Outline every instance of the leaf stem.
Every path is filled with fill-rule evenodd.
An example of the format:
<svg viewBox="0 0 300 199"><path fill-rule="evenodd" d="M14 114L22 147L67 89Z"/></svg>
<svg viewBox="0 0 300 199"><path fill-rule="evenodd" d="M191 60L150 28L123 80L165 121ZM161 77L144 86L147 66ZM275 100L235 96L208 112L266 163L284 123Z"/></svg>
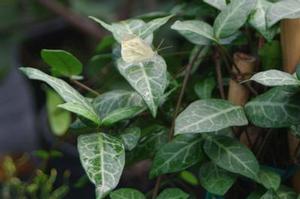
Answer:
<svg viewBox="0 0 300 199"><path fill-rule="evenodd" d="M168 134L168 140L171 141L174 135L175 122L176 118L179 113L183 98L188 83L192 68L195 63L200 55L201 54L202 48L200 48L197 52L196 54L191 61L191 62L188 63L185 68L185 74L183 83L179 96L177 100L176 107L173 116L171 127ZM159 176L156 181L152 196L152 199L154 199L157 197L159 190L162 178L162 176Z"/></svg>
<svg viewBox="0 0 300 199"><path fill-rule="evenodd" d="M100 94L100 93L94 90L80 82L74 79L70 79L71 83L72 82L83 89L88 91L92 93L97 96L101 95Z"/></svg>

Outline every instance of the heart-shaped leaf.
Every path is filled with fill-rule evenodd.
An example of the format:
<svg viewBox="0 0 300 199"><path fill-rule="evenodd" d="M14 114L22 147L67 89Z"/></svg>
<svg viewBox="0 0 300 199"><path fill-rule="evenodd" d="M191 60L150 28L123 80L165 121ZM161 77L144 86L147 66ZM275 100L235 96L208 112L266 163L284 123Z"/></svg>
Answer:
<svg viewBox="0 0 300 199"><path fill-rule="evenodd" d="M223 196L232 186L236 180L236 175L233 174L219 167L215 164L211 162L207 162L209 163L205 163L200 167L199 174L200 184L209 192L216 195L220 195Z"/></svg>
<svg viewBox="0 0 300 199"><path fill-rule="evenodd" d="M109 195L111 199L146 199L146 196L145 198L144 194L137 190L130 188L123 188L119 189L115 191L114 191Z"/></svg>
<svg viewBox="0 0 300 199"><path fill-rule="evenodd" d="M160 195L156 198L159 199L185 199L189 198L189 195L181 190L182 189L174 188L169 188L164 190L159 194Z"/></svg>
<svg viewBox="0 0 300 199"><path fill-rule="evenodd" d="M155 31L167 22L172 16L173 15L164 17L160 18L157 18L146 23L142 20L138 19L131 19L113 23L110 25L94 17L89 17L101 25L106 29L111 32L116 40L120 43L121 43L123 39L127 37L129 35L133 35L138 36L145 40L150 44L152 43L153 36L153 32Z"/></svg>
<svg viewBox="0 0 300 199"><path fill-rule="evenodd" d="M192 43L198 45L208 45L215 41L213 28L208 24L205 22L197 20L189 20L185 21L177 21L170 27L175 30L176 30L183 36Z"/></svg>
<svg viewBox="0 0 300 199"><path fill-rule="evenodd" d="M288 86L286 85L293 86L300 86L300 82L297 78L292 75L288 73L277 70L267 70L269 71L260 72L254 75L250 78L250 80L255 81L263 85L268 86Z"/></svg>
<svg viewBox="0 0 300 199"><path fill-rule="evenodd" d="M266 18L267 14L267 10L272 6L272 3L266 0L257 0L255 11L251 16L249 23L258 31L270 42L271 42L277 32L277 28L276 27L272 28L269 28L267 24L267 20Z"/></svg>
<svg viewBox="0 0 300 199"><path fill-rule="evenodd" d="M143 111L144 109L143 107L133 106L132 107L128 107L120 108L111 112L107 116L103 118L102 123L105 126L110 126L117 122L118 122L125 119L129 119L135 116Z"/></svg>
<svg viewBox="0 0 300 199"><path fill-rule="evenodd" d="M237 32L239 28L243 26L252 10L255 8L256 0L232 0L221 12L217 17L215 20L214 25L214 29L215 37L219 39L228 37Z"/></svg>
<svg viewBox="0 0 300 199"><path fill-rule="evenodd" d="M86 107L81 104L70 102L66 102L68 103L61 104L57 106L59 107L66 110L77 114L78 115L88 119L89 120L93 121L96 125L99 121L99 117L85 108Z"/></svg>
<svg viewBox="0 0 300 199"><path fill-rule="evenodd" d="M203 0L203 1L212 6L220 10L223 10L226 6L226 0Z"/></svg>
<svg viewBox="0 0 300 199"><path fill-rule="evenodd" d="M50 85L64 100L64 101L68 103L68 105L63 105L63 108L68 108L68 110L76 113L96 123L96 124L100 124L100 119L96 113L91 103L77 91L64 81L58 78L53 77L48 75L37 69L28 67L26 68L20 68L20 70L26 74L28 78L32 79L37 80L43 81ZM76 105L81 106L77 108L73 106Z"/></svg>
<svg viewBox="0 0 300 199"><path fill-rule="evenodd" d="M122 140L126 150L130 151L136 147L141 136L141 129L137 127L132 127L125 129L125 132L120 135L120 139Z"/></svg>
<svg viewBox="0 0 300 199"><path fill-rule="evenodd" d="M228 171L242 175L248 177L252 179L256 179L259 171L259 165L254 155L247 147L243 145L238 141L233 138L226 136L205 136L206 140L204 146L204 151L213 162L218 166Z"/></svg>
<svg viewBox="0 0 300 199"><path fill-rule="evenodd" d="M289 19L299 18L300 16L300 1L296 0L283 0L285 1L280 1L273 4L269 8L267 11L267 16L266 14L267 19L267 23L270 28L272 26L276 23L282 19L288 18Z"/></svg>
<svg viewBox="0 0 300 199"><path fill-rule="evenodd" d="M117 66L119 70L122 75L130 84L142 97L150 110L153 116L155 117L157 113L157 109L160 104L160 101L164 95L164 92L168 85L166 64L163 58L156 54L150 61L133 64L127 63L121 58L117 60Z"/></svg>
<svg viewBox="0 0 300 199"><path fill-rule="evenodd" d="M57 93L50 89L47 89L47 110L49 122L51 129L54 134L59 136L64 135L64 134L68 129L71 122L71 116L70 112L63 110L57 107L59 105L63 103L64 103L63 100Z"/></svg>
<svg viewBox="0 0 300 199"><path fill-rule="evenodd" d="M217 131L231 126L243 126L248 124L248 122L242 107L233 105L229 102L224 100L214 99L207 99L205 100L200 100L194 102L190 105L176 118L175 127L175 134L196 133L200 133Z"/></svg>
<svg viewBox="0 0 300 199"><path fill-rule="evenodd" d="M114 137L107 135L103 133L97 133L95 134L83 135L78 138L78 149L82 165L86 172L90 180L96 187L96 193L97 199L101 199L105 197L108 193L114 189L117 185L121 176L125 163L125 150L123 145L121 141Z"/></svg>
<svg viewBox="0 0 300 199"><path fill-rule="evenodd" d="M122 108L129 107L144 107L146 106L141 96L137 93L132 91L124 90L114 90L102 94L94 99L92 103L95 109L100 117L103 118L107 116L112 112Z"/></svg>
<svg viewBox="0 0 300 199"><path fill-rule="evenodd" d="M162 126L158 125L153 125L146 127L141 133L141 137L136 147L131 151L127 153L126 154L126 160L128 164L132 163L149 158L153 158L154 154L168 142L168 137L167 132L168 134L168 129Z"/></svg>
<svg viewBox="0 0 300 199"><path fill-rule="evenodd" d="M193 135L181 135L177 137L170 142L165 145L161 148L158 151L155 155L152 165L150 173L151 178L161 175L161 174L177 172L185 169L195 164L200 161L203 156L201 148L201 143L203 139L199 136Z"/></svg>
<svg viewBox="0 0 300 199"><path fill-rule="evenodd" d="M299 101L300 97L300 94L296 93L300 90L298 88L290 87L276 87L257 97L252 100L246 104L245 109L247 115L249 120L252 123L257 126L265 128L275 128L288 127L292 125L296 125L300 123L300 105Z"/></svg>
<svg viewBox="0 0 300 199"><path fill-rule="evenodd" d="M270 189L277 190L279 188L281 181L280 175L276 173L269 168L265 167L261 167L259 172L258 174L258 178L255 180L259 183L263 185L266 189Z"/></svg>

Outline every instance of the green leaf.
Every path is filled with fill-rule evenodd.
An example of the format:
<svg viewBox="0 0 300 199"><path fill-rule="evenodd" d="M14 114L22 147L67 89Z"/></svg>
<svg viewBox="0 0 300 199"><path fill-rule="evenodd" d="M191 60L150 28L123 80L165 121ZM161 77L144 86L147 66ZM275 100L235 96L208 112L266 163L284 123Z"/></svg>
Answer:
<svg viewBox="0 0 300 199"><path fill-rule="evenodd" d="M294 190L290 188L283 185L282 184L276 192L277 196L278 194L279 199L295 199L297 198L297 194L293 191Z"/></svg>
<svg viewBox="0 0 300 199"><path fill-rule="evenodd" d="M124 90L114 90L102 94L94 99L93 101L93 105L98 114L101 118L103 118L107 116L112 112L117 110L121 108L130 107L145 107L145 104L141 96L137 93L132 91Z"/></svg>
<svg viewBox="0 0 300 199"><path fill-rule="evenodd" d="M158 106L160 103L160 101L164 95L164 92L168 85L166 64L164 60L160 55L155 55L150 61L134 64L127 63L121 58L117 60L117 66L119 70L122 75L130 84L142 97L150 110L150 111L155 118L157 111Z"/></svg>
<svg viewBox="0 0 300 199"><path fill-rule="evenodd" d="M226 8L226 0L203 0L204 2L220 10L224 10L222 9Z"/></svg>
<svg viewBox="0 0 300 199"><path fill-rule="evenodd" d="M77 114L78 115L86 118L92 121L96 124L100 123L99 122L99 120L98 116L93 113L89 112L89 110L88 110L81 104L69 102L66 103L58 105L58 107L66 110Z"/></svg>
<svg viewBox="0 0 300 199"><path fill-rule="evenodd" d="M92 119L96 124L100 124L100 119L96 113L91 103L77 91L64 81L58 78L53 77L48 75L37 69L28 67L26 68L20 68L20 69L23 73L27 75L27 77L31 79L43 81L50 85L64 100L65 102L70 103L70 104L65 106L69 106L71 104L73 105L78 104L76 105L81 106L77 109L84 109L84 113L81 113L82 116L88 119ZM87 112L87 115L83 115L86 114ZM77 113L79 112L74 112Z"/></svg>
<svg viewBox="0 0 300 199"><path fill-rule="evenodd" d="M294 125L290 127L291 131L290 132L295 136L298 138L300 138L300 125Z"/></svg>
<svg viewBox="0 0 300 199"><path fill-rule="evenodd" d="M266 38L269 42L273 39L277 32L277 28L268 28L266 18L267 10L272 4L272 3L266 0L257 0L255 11L251 16L249 23Z"/></svg>
<svg viewBox="0 0 300 199"><path fill-rule="evenodd" d="M259 199L264 195L264 191L266 190L261 191L263 190L258 190L253 192L249 195L248 196L246 199Z"/></svg>
<svg viewBox="0 0 300 199"><path fill-rule="evenodd" d="M121 121L122 120L129 119L135 116L143 111L144 109L143 107L139 107L136 106L132 107L126 107L115 110L110 113L104 118L103 117L102 124L105 126L110 126L117 122Z"/></svg>
<svg viewBox="0 0 300 199"><path fill-rule="evenodd" d="M275 190L268 190L267 192L260 197L260 199L280 199L276 193L276 192L273 191Z"/></svg>
<svg viewBox="0 0 300 199"><path fill-rule="evenodd" d="M243 41L243 36L244 38L246 37L241 34L243 33L240 31L238 31L236 32L230 36L225 38L220 39L218 42L220 45L240 45L243 43L242 39ZM235 42L235 40L238 40L238 37L240 41Z"/></svg>
<svg viewBox="0 0 300 199"><path fill-rule="evenodd" d="M130 163L132 163L136 161L143 160L148 158L152 158L153 155L168 142L168 129L162 126L158 125L152 125L142 130L142 135L137 146L129 153L127 153L126 161Z"/></svg>
<svg viewBox="0 0 300 199"><path fill-rule="evenodd" d="M202 79L195 84L194 89L195 92L200 99L208 99L212 97L213 90L214 90L216 86L216 82L214 78L215 77L207 77L203 79Z"/></svg>
<svg viewBox="0 0 300 199"><path fill-rule="evenodd" d="M89 16L89 18L98 23L107 30L111 32L113 32L113 29L111 25L106 23L103 21L95 17L91 16Z"/></svg>
<svg viewBox="0 0 300 199"><path fill-rule="evenodd" d="M178 136L158 150L158 151L155 155L151 168L150 173L150 178L158 176L162 174L177 172L185 169L195 164L200 161L203 156L201 148L201 143L203 139L199 136L189 134L183 135Z"/></svg>
<svg viewBox="0 0 300 199"><path fill-rule="evenodd" d="M71 122L71 117L70 113L57 107L58 105L64 103L61 97L53 91L49 89L47 89L47 110L50 127L53 133L58 136L64 135L68 129Z"/></svg>
<svg viewBox="0 0 300 199"><path fill-rule="evenodd" d="M141 129L137 127L132 127L125 129L124 133L120 135L120 139L122 140L126 150L130 151L136 147L141 136Z"/></svg>
<svg viewBox="0 0 300 199"><path fill-rule="evenodd" d="M266 167L261 167L259 173L258 172L258 177L256 181L261 184L267 189L271 189L276 190L279 188L281 181L280 175L276 173L270 169Z"/></svg>
<svg viewBox="0 0 300 199"><path fill-rule="evenodd" d="M189 63L193 63L191 74L194 74L197 70L201 64L208 55L210 51L210 46L202 46L196 45L193 49L189 57ZM180 75L184 76L185 72L184 70ZM197 54L199 50L201 51L198 56ZM193 62L193 61L195 58L196 60Z"/></svg>
<svg viewBox="0 0 300 199"><path fill-rule="evenodd" d="M243 26L247 19L250 12L254 9L256 2L255 0L232 0L230 4L227 5L217 17L215 20L214 25L214 29L215 37L219 39L221 38L225 38L233 34L238 31L239 28Z"/></svg>
<svg viewBox="0 0 300 199"><path fill-rule="evenodd" d="M246 104L245 109L248 118L254 125L265 128L275 128L288 127L292 125L300 124L300 108L299 97L298 88L290 87L277 87L272 89L271 89L265 93L255 98Z"/></svg>
<svg viewBox="0 0 300 199"><path fill-rule="evenodd" d="M141 36L141 33L148 28L146 23L142 20L138 19L131 19L113 23L110 25L100 20L95 17L89 17L93 20L98 23L106 29L111 32L118 43L121 43L123 39L129 35L132 35ZM145 40L150 44L151 43L152 43L153 38L153 34L151 34L146 37L146 38L141 37Z"/></svg>
<svg viewBox="0 0 300 199"><path fill-rule="evenodd" d="M186 182L190 184L195 186L198 185L199 185L198 179L197 178L192 172L188 171L185 170L185 171L180 172L180 178Z"/></svg>
<svg viewBox="0 0 300 199"><path fill-rule="evenodd" d="M234 105L229 102L224 100L214 99L207 99L205 100L199 100L194 102L190 105L176 118L175 127L175 134L196 133L200 133L217 131L231 126L243 126L248 124L248 122L242 107Z"/></svg>
<svg viewBox="0 0 300 199"><path fill-rule="evenodd" d="M106 51L104 50L110 49L113 45L115 42L114 38L112 37L114 36L108 35L106 36L105 36L101 39L96 48L95 52L98 53L102 53Z"/></svg>
<svg viewBox="0 0 300 199"><path fill-rule="evenodd" d="M253 153L245 146L233 138L225 136L205 136L206 140L204 146L204 150L210 159L218 166L228 171L242 175L248 177L252 179L256 179L259 171L259 165Z"/></svg>
<svg viewBox="0 0 300 199"><path fill-rule="evenodd" d="M210 25L205 22L197 20L189 20L185 21L177 21L170 27L175 30L176 30L189 41L194 44L201 45L207 45L211 44L212 41L215 41L213 29Z"/></svg>
<svg viewBox="0 0 300 199"><path fill-rule="evenodd" d="M96 133L98 134L81 135L78 139L78 149L80 157L81 163L88 176L90 180L96 187L96 193L97 199L103 198L112 190L117 186L123 170L125 162L125 152L124 147L120 140L111 136L107 135L103 133Z"/></svg>
<svg viewBox="0 0 300 199"><path fill-rule="evenodd" d="M277 70L267 70L269 71L265 71L257 73L250 78L250 80L251 80L266 86L300 86L300 82L297 78L292 75L288 73Z"/></svg>
<svg viewBox="0 0 300 199"><path fill-rule="evenodd" d="M169 16L163 17L154 19L150 21L146 24L146 28L142 30L139 34L140 37L142 38L146 38L152 34L152 33L158 29L163 25L168 22L171 17L173 17L173 15L171 15Z"/></svg>
<svg viewBox="0 0 300 199"><path fill-rule="evenodd" d="M164 190L159 194L160 195L156 198L159 199L188 199L189 195L181 190L182 189L174 188L168 188Z"/></svg>
<svg viewBox="0 0 300 199"><path fill-rule="evenodd" d="M119 189L115 191L114 191L109 195L111 199L146 199L146 196L145 198L144 194L137 190L130 188L123 188Z"/></svg>
<svg viewBox="0 0 300 199"><path fill-rule="evenodd" d="M269 27L273 26L275 24L279 21L286 18L290 19L299 18L300 16L300 1L296 0L283 0L285 1L280 1L275 3L267 10L267 14L266 19L267 17L267 23Z"/></svg>
<svg viewBox="0 0 300 199"><path fill-rule="evenodd" d="M120 43L124 38L125 37L129 35L135 35L140 37L145 40L150 44L152 42L153 36L153 32L155 31L167 22L172 16L172 15L164 17L160 18L157 18L147 23L146 24L143 20L137 19L131 19L122 21L115 23L113 23L110 25L94 17L89 17L92 19L96 22L103 26L106 29L111 32L116 40Z"/></svg>
<svg viewBox="0 0 300 199"><path fill-rule="evenodd" d="M56 76L63 76L70 77L74 75L80 75L82 72L82 64L75 56L68 52L63 50L54 50L44 49L41 51L41 55L43 59L51 68L52 73Z"/></svg>
<svg viewBox="0 0 300 199"><path fill-rule="evenodd" d="M258 53L260 57L262 64L262 66L263 70L267 70L277 68L282 65L281 52L281 45L279 41L274 40L274 41L267 43L261 48L259 49Z"/></svg>
<svg viewBox="0 0 300 199"><path fill-rule="evenodd" d="M223 169L218 167L217 165L211 162L207 162L209 163L205 163L200 167L199 174L200 184L209 192L216 195L220 195L223 196L232 186L236 180L236 176L234 174L230 173Z"/></svg>

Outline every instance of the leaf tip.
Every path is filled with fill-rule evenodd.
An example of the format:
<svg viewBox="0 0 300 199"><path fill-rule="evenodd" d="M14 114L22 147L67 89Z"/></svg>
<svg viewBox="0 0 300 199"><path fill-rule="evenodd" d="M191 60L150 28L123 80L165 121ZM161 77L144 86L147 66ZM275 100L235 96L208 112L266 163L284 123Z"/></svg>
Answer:
<svg viewBox="0 0 300 199"><path fill-rule="evenodd" d="M181 22L180 20L176 20L171 26L171 29L176 30L178 26Z"/></svg>

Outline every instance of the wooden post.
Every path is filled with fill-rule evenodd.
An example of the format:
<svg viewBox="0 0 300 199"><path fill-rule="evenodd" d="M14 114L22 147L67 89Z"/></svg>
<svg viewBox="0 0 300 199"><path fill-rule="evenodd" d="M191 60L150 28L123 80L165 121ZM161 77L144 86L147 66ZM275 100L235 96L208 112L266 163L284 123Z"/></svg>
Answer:
<svg viewBox="0 0 300 199"><path fill-rule="evenodd" d="M242 53L235 53L234 56L234 61L239 70L240 70L241 76L239 77L235 68L233 66L232 73L237 74L237 78L244 78L241 80L245 80L250 78L255 69L256 60L255 57ZM235 80L231 79L229 83L228 100L234 104L237 105L243 106L246 104L249 99L250 95L250 91L249 90L246 86L239 83ZM249 147L251 147L247 137L246 133L242 133L240 137L240 141L244 144ZM257 135L251 132L249 135L251 140L254 140L256 136L254 135Z"/></svg>
<svg viewBox="0 0 300 199"><path fill-rule="evenodd" d="M241 105L241 106L245 105L248 100L250 95L250 91L249 90L246 86L239 83L235 80L231 79L229 83L229 87L228 98L229 101L236 105ZM236 65L240 71L242 76L244 76L242 80L245 80L252 76L250 75L254 72L256 59L253 57L243 53L235 53L234 56L234 61ZM237 75L238 77L238 75L236 70L234 66L232 72Z"/></svg>
<svg viewBox="0 0 300 199"><path fill-rule="evenodd" d="M281 41L283 57L283 67L284 71L291 73L294 73L296 69L296 65L300 62L300 19L285 19L281 21ZM289 132L288 137L288 138L290 157L292 161L295 159L295 151L296 151L299 140L290 133ZM300 191L300 171L293 176L292 181L293 186L295 190L299 193Z"/></svg>

